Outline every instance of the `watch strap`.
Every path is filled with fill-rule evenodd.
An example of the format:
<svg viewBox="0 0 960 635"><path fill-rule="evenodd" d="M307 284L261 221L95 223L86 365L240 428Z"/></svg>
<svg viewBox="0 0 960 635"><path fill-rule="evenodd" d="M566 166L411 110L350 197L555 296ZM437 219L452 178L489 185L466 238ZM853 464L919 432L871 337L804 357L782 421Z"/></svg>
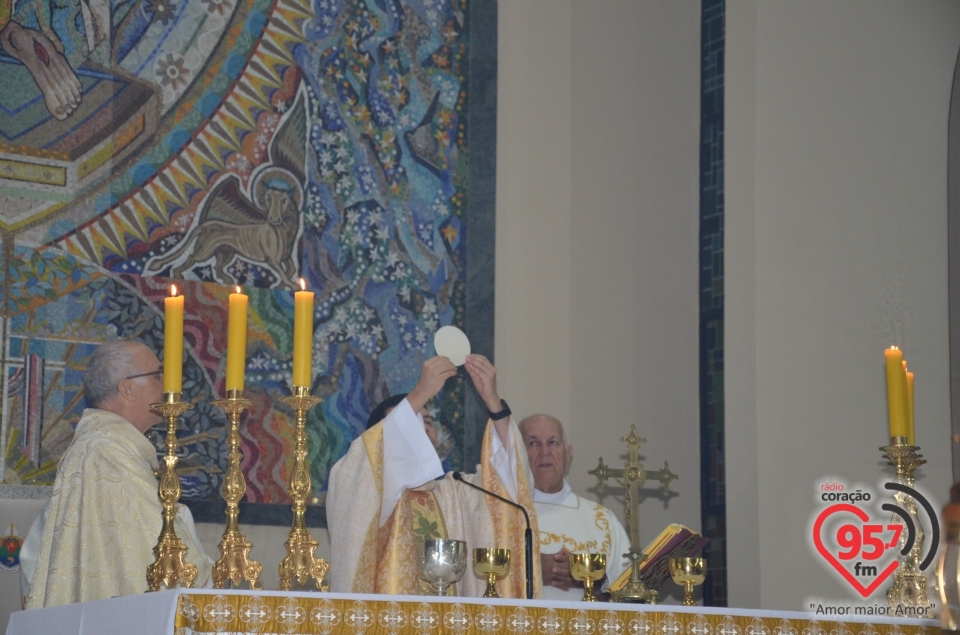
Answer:
<svg viewBox="0 0 960 635"><path fill-rule="evenodd" d="M490 419L496 421L509 417L512 413L506 401L502 399L500 399L503 409L497 412L490 412L488 409L488 414Z"/></svg>

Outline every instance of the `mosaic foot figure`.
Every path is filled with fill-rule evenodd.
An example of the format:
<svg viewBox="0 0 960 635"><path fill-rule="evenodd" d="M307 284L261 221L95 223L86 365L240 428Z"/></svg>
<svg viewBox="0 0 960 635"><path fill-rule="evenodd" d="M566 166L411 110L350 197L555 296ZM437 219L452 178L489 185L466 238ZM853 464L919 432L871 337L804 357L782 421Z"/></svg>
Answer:
<svg viewBox="0 0 960 635"><path fill-rule="evenodd" d="M40 31L24 27L13 21L9 21L0 33L0 42L6 52L24 64L36 82L44 98L45 105L53 116L59 120L65 120L79 105L81 98L81 85L65 57L51 40Z"/></svg>

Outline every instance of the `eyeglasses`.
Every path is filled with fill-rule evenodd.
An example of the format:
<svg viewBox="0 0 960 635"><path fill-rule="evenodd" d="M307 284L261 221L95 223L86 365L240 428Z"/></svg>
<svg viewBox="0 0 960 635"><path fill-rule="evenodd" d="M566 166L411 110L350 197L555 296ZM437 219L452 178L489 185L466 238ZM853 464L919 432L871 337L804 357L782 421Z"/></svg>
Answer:
<svg viewBox="0 0 960 635"><path fill-rule="evenodd" d="M157 370L150 372L138 374L130 376L125 377L124 379L138 379L136 378L155 376L162 379L163 372L162 368Z"/></svg>

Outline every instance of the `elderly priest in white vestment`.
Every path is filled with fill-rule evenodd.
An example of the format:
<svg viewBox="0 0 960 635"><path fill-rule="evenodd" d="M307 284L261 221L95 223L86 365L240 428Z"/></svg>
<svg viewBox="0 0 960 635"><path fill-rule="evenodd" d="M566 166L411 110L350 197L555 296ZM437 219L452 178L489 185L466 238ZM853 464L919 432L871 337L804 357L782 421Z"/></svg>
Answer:
<svg viewBox="0 0 960 635"><path fill-rule="evenodd" d="M630 564L624 556L630 549L629 538L616 516L608 508L574 493L564 478L572 458L573 447L567 443L562 425L556 418L546 415L534 415L522 420L520 427L535 482L534 498L540 533L541 566L543 574L543 597L547 599L577 601L583 598L583 587L575 585L570 573L568 557L570 553L605 553L607 557L607 580L615 580Z"/></svg>
<svg viewBox="0 0 960 635"><path fill-rule="evenodd" d="M425 361L416 387L382 419L353 441L348 451L331 469L326 506L332 553L328 578L332 591L393 594L422 594L416 566L418 541L428 537L466 540L470 560L475 547L498 547L511 549L512 559L509 575L496 584L501 597L525 598L524 555L524 520L521 511L442 474L441 462L426 431L421 410L458 371L448 358L438 356ZM468 355L464 366L490 414L482 444L481 461L476 475L464 475L464 479L531 509L533 505L533 481L517 426L497 392L495 367L482 355ZM472 563L452 593L461 596L482 596L486 581L473 574ZM539 561L534 543L534 594L539 596ZM537 535L535 514L531 514L532 531Z"/></svg>
<svg viewBox="0 0 960 635"><path fill-rule="evenodd" d="M161 401L163 389L160 363L153 351L139 342L118 342L101 345L90 357L82 383L90 407L84 411L75 431L73 440L59 463L51 499L30 531L21 552L22 575L30 588L24 606L29 609L142 593L147 590L146 567L155 561L154 550L162 525L157 479L154 472L158 467L157 448L144 436L148 429L162 420L149 406ZM205 586L210 578L213 562L202 550L188 509L181 507L175 522L176 533L189 550L185 558L199 568L194 586Z"/></svg>

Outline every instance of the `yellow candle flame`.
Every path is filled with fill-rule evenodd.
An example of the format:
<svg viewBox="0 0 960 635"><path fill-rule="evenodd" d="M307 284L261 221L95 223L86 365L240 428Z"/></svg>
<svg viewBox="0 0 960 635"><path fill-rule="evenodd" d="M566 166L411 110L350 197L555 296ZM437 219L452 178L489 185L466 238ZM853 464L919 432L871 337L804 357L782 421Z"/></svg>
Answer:
<svg viewBox="0 0 960 635"><path fill-rule="evenodd" d="M237 295L241 293L241 288L239 285L235 287Z"/></svg>
<svg viewBox="0 0 960 635"><path fill-rule="evenodd" d="M177 295L177 288L175 284L171 284L170 295L172 297L176 297Z"/></svg>
<svg viewBox="0 0 960 635"><path fill-rule="evenodd" d="M299 283L302 291L305 291L305 282L303 278L302 277L299 279Z"/></svg>

